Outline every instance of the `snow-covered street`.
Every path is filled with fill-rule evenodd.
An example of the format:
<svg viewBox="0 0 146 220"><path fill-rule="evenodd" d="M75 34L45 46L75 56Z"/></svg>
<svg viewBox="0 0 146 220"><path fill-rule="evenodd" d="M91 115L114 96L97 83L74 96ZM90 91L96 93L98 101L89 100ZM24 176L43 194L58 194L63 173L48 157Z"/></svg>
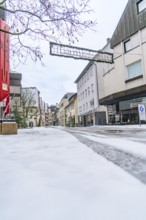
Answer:
<svg viewBox="0 0 146 220"><path fill-rule="evenodd" d="M111 127L107 126L103 128L90 127L74 129L69 129L71 128L66 129L75 136L78 140L86 145L94 151L108 160L114 163L137 178L142 182L146 184L146 126L143 125L142 127L137 126L129 128L129 126L113 126Z"/></svg>
<svg viewBox="0 0 146 220"><path fill-rule="evenodd" d="M96 141L105 147L109 145L119 150L123 147L123 151L134 156L144 161L146 160L146 147L145 143L133 141L135 137L124 139L124 137L105 137L107 134L98 134L90 135L85 132L74 132L74 136L63 130L52 128L35 128L29 129L19 130L18 135L0 136L0 220L98 220L146 220L146 185L137 177L127 172L118 165L118 166L102 154L98 148L97 152L92 148ZM128 145L133 144L133 148Z"/></svg>

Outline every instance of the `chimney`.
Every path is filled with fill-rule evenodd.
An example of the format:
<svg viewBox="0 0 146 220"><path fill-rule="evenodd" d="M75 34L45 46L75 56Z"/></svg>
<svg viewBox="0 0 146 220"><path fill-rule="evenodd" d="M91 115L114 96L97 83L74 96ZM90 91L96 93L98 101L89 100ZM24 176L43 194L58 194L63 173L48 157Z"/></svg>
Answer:
<svg viewBox="0 0 146 220"><path fill-rule="evenodd" d="M111 42L109 41L112 39L108 38L107 39L107 44Z"/></svg>

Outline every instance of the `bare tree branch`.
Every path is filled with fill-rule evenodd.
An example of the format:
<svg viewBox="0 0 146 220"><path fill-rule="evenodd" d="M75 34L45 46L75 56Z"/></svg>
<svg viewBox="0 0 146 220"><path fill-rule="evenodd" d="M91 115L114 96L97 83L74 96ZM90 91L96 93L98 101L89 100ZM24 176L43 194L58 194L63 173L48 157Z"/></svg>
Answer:
<svg viewBox="0 0 146 220"><path fill-rule="evenodd" d="M43 56L42 51L40 46L40 39L48 42L53 40L61 43L62 40L67 39L71 44L78 40L78 36L82 35L88 29L93 29L96 23L95 21L90 20L90 15L92 11L89 6L90 0L34 0L20 0L22 1L14 0L4 0L0 2L0 11L6 12L6 22L9 26L11 30L4 30L0 29L1 32L7 33L11 35L11 49L14 59L18 59L20 62L24 62L28 56L33 57L33 61L42 60ZM30 45L34 45L33 47Z"/></svg>

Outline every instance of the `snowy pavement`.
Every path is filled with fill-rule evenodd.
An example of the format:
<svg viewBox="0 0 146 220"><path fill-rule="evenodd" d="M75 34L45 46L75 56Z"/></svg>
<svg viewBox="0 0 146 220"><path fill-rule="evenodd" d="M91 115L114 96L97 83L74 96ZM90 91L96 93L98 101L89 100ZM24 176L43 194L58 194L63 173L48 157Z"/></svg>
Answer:
<svg viewBox="0 0 146 220"><path fill-rule="evenodd" d="M53 128L36 128L34 129L19 130L18 135L6 136L0 136L0 220L98 220L146 220L146 185L113 163L96 153L72 135L64 131ZM92 146L92 136L89 135L88 140ZM88 136L83 134L82 138L85 140ZM100 136L99 138L104 138Z"/></svg>
<svg viewBox="0 0 146 220"><path fill-rule="evenodd" d="M146 184L146 147L145 145L140 143L139 144L128 140L120 140L117 138L103 138L97 136L97 137L89 135L85 135L73 133L73 134L78 140L86 145L90 148L95 152L117 165L129 173L137 178L142 182Z"/></svg>
<svg viewBox="0 0 146 220"><path fill-rule="evenodd" d="M138 124L133 126L95 126L91 127L69 128L58 128L63 129L73 134L79 141L83 143L94 151L108 160L114 163L137 178L141 181L146 184L146 125L139 126Z"/></svg>

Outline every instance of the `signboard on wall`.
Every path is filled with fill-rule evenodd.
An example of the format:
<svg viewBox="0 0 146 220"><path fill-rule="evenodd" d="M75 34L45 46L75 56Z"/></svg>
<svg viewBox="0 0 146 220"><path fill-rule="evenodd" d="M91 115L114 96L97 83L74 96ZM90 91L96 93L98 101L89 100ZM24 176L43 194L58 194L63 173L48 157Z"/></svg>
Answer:
<svg viewBox="0 0 146 220"><path fill-rule="evenodd" d="M138 104L139 120L142 121L146 121L146 112L145 105L143 104Z"/></svg>
<svg viewBox="0 0 146 220"><path fill-rule="evenodd" d="M138 103L130 103L130 108L137 108L138 107Z"/></svg>
<svg viewBox="0 0 146 220"><path fill-rule="evenodd" d="M8 85L4 83L2 83L2 90L8 91Z"/></svg>

